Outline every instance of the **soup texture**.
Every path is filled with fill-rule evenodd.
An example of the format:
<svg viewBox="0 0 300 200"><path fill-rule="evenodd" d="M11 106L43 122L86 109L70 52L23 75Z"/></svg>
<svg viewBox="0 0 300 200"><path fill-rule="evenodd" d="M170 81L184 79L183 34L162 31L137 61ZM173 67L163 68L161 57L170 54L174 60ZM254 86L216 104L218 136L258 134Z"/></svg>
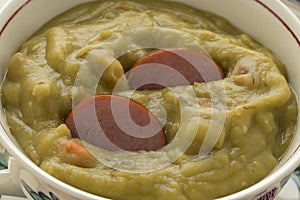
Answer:
<svg viewBox="0 0 300 200"><path fill-rule="evenodd" d="M44 170L60 180L85 191L108 198L122 200L208 200L228 195L244 189L258 182L270 173L278 163L293 138L297 116L297 102L288 82L285 66L269 50L216 14L195 9L179 3L154 0L147 1L133 0L104 0L82 4L54 18L38 30L32 37L22 44L9 61L7 75L2 87L2 102L10 130L28 157ZM139 150L135 151L119 150L115 151L107 150L73 136L65 121L70 111L83 101L94 96L103 94L120 96L129 98L142 105L155 116L163 128L167 143L164 147L154 151ZM136 61L148 53L160 49L187 49L199 52L211 59L221 68L226 76L219 80L181 85L150 90L133 90L128 82L128 76ZM115 113L115 118L123 118L121 114Z"/></svg>

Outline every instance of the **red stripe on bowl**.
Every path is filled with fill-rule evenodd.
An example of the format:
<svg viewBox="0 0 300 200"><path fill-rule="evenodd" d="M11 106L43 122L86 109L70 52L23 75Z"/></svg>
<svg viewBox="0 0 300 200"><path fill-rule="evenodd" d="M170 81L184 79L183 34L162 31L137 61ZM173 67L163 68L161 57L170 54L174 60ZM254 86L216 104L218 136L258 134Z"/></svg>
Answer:
<svg viewBox="0 0 300 200"><path fill-rule="evenodd" d="M300 45L300 40L290 27L288 25L277 13L265 4L259 0L254 0L261 5L266 9L278 19L285 27L291 34L298 44L299 47Z"/></svg>
<svg viewBox="0 0 300 200"><path fill-rule="evenodd" d="M0 32L0 38L1 36L11 20L19 13L17 12L21 12L19 11L28 4L31 0L28 0L21 6L12 14L8 20L1 29Z"/></svg>
<svg viewBox="0 0 300 200"><path fill-rule="evenodd" d="M287 24L278 14L265 4L259 0L254 0L261 5L276 17L285 27L291 34L294 38L300 47L300 40L293 31ZM8 25L11 20L17 15L20 10L28 4L31 0L27 0L22 6L18 8L8 20L5 24L1 29L0 32L0 36L2 35L5 29Z"/></svg>

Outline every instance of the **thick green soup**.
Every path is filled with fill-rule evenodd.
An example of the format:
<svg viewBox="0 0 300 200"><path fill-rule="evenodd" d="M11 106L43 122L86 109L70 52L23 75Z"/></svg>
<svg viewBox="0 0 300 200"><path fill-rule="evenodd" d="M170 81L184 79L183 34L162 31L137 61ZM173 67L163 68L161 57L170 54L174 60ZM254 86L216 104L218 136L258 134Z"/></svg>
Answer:
<svg viewBox="0 0 300 200"><path fill-rule="evenodd" d="M41 168L55 177L73 186L97 195L118 200L208 200L231 194L253 185L268 175L278 163L293 137L297 115L297 101L288 83L284 65L267 49L234 27L225 19L213 13L198 10L177 3L154 0L145 1L102 0L78 6L56 17L45 25L18 49L9 61L7 75L2 87L2 101L8 123L13 134L26 154ZM166 137L167 145L156 151L109 151L74 137L64 121L74 107L85 99L101 94L112 94L132 99L147 108L158 120L162 126ZM127 75L137 60L149 52L159 49L180 49L190 49L200 52L213 60L222 70L225 75L224 79L150 90L134 90L128 85Z"/></svg>

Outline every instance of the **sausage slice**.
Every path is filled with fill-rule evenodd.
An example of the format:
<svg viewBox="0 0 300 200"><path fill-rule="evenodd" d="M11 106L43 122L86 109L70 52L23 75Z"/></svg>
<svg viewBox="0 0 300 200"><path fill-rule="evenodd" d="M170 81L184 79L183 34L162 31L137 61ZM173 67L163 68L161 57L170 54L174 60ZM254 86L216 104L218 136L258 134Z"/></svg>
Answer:
<svg viewBox="0 0 300 200"><path fill-rule="evenodd" d="M180 85L187 85L192 84L195 82L206 82L219 80L224 78L223 72L219 66L210 58L202 53L194 50L188 49L160 49L148 53L137 61L127 75L130 88L137 90L153 90L162 89L166 87L172 87Z"/></svg>
<svg viewBox="0 0 300 200"><path fill-rule="evenodd" d="M143 106L133 100L123 97L112 95L99 95L86 100L77 105L68 116L65 121L66 124L69 128L73 137L79 138L94 145L108 150L115 151L119 150L136 151L142 150L149 151L154 151L159 149L166 145L166 139L163 128L160 123L152 113Z"/></svg>

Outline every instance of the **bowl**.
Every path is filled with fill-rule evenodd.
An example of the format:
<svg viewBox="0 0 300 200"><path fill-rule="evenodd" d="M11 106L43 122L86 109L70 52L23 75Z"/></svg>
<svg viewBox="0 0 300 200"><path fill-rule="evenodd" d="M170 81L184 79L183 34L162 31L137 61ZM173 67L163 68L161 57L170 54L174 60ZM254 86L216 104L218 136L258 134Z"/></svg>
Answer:
<svg viewBox="0 0 300 200"><path fill-rule="evenodd" d="M228 0L224 1L214 0L173 0L204 10L211 11L226 18L234 25L244 32L250 35L264 46L270 49L286 66L289 77L289 81L293 88L298 99L300 94L300 84L297 82L300 75L300 70L299 66L300 60L300 23L298 18L279 0L254 0L250 1L238 0ZM77 5L91 0L74 0L70 1L66 0L21 0L17 1L13 0L6 0L0 10L0 80L4 79L9 59L19 47L24 42L46 22L55 16ZM9 168L5 175L10 177L17 186L23 191L27 198L32 199L91 199L100 200L105 198L94 195L78 189L56 179L42 170L36 165L25 155L16 141L11 134L5 118L3 109L0 110L0 142L9 154L8 164ZM225 200L250 199L248 200L274 199L289 178L294 169L300 164L300 133L298 128L291 143L279 164L268 176L254 185L241 191L225 197L220 198L219 200ZM300 120L299 119L296 126L299 127ZM11 189L13 194L14 189Z"/></svg>

